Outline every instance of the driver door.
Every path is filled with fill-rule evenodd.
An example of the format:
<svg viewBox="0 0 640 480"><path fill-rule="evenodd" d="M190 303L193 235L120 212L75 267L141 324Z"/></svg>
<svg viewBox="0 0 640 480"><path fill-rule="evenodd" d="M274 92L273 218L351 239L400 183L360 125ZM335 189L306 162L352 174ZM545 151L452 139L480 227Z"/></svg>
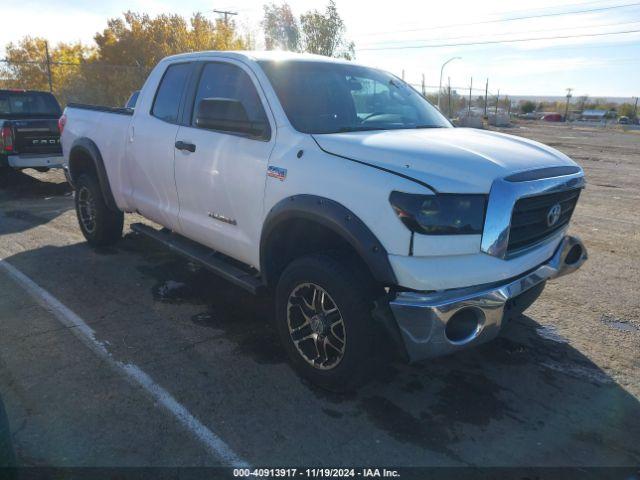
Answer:
<svg viewBox="0 0 640 480"><path fill-rule="evenodd" d="M259 238L268 160L275 143L273 128L275 124L253 73L242 63L225 59L201 63L196 75L197 80L191 110L179 130L176 139L175 178L180 205L179 218L185 236L251 265L255 260L255 246ZM200 102L204 99L219 99L240 102L251 121L262 122L269 127L262 137L219 129L197 127L196 119Z"/></svg>

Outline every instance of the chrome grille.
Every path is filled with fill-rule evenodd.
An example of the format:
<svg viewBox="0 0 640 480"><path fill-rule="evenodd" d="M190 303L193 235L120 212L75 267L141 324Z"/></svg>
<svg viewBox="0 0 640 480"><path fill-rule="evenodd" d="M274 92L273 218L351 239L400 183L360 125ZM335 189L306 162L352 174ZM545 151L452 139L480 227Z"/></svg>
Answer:
<svg viewBox="0 0 640 480"><path fill-rule="evenodd" d="M512 212L507 253L509 255L536 244L551 236L569 223L580 194L580 188L566 191L523 198L516 201ZM547 219L550 209L558 203L561 207L560 215L555 223L549 226Z"/></svg>

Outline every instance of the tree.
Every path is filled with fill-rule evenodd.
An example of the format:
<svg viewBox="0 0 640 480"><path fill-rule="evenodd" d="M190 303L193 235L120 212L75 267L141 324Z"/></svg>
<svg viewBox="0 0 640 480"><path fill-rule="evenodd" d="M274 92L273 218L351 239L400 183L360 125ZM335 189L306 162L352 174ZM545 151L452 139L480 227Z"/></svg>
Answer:
<svg viewBox="0 0 640 480"><path fill-rule="evenodd" d="M586 105L589 100L589 96L587 95L583 95L578 97L577 101L580 110L584 110Z"/></svg>
<svg viewBox="0 0 640 480"><path fill-rule="evenodd" d="M178 15L162 15L153 18L147 15L127 12L122 17L110 19L105 30L95 35L96 47L91 48L79 43L66 44L62 43L50 49L51 73L54 93L63 105L71 101L111 105L122 105L132 91L140 88L150 71L160 59L168 55L191 51L215 49L219 50L246 49L251 41L238 35L233 21L228 24L220 20L213 22L198 14L193 15L189 21ZM46 41L41 38L26 37L21 41L6 45L6 62L0 65L1 87L49 90L46 50Z"/></svg>
<svg viewBox="0 0 640 480"><path fill-rule="evenodd" d="M49 71L47 66L46 45L46 40L42 38L25 37L17 43L9 43L6 47L6 65L3 72L5 79L2 83L4 87L15 88L23 88L37 90L49 90ZM79 64L91 58L93 50L79 43L60 43L56 46L49 48L50 69L53 91L60 93L68 84L71 78L78 74Z"/></svg>
<svg viewBox="0 0 640 480"><path fill-rule="evenodd" d="M299 22L293 14L288 4L284 3L279 6L273 3L264 6L264 16L261 25L264 30L266 50L273 50L300 51L300 31Z"/></svg>
<svg viewBox="0 0 640 480"><path fill-rule="evenodd" d="M98 54L101 61L113 64L125 64L152 67L161 59L169 55L193 51L214 49L221 50L241 50L247 47L245 41L236 34L234 22L227 24L219 19L214 23L208 20L200 13L196 13L190 20L190 24L180 15L162 15L152 18L148 15L129 12L124 13L123 18L115 18L108 21L108 27L101 33L96 34L94 38L98 48Z"/></svg>
<svg viewBox="0 0 640 480"><path fill-rule="evenodd" d="M7 61L3 69L3 76L7 79L3 82L7 87L20 88L25 88L37 90L49 90L46 50L46 40L42 38L26 36L20 41L16 43L11 42L5 47ZM53 57L54 52L50 52Z"/></svg>
<svg viewBox="0 0 640 480"><path fill-rule="evenodd" d="M104 68L99 72L103 80L97 79L86 82L88 88L90 84L101 85L101 90L94 90L91 94L94 98L109 99L107 103L121 105L133 91L140 88L151 69L164 57L180 53L205 50L242 50L248 48L248 42L238 35L234 23L220 20L213 22L199 13L194 14L189 21L179 15L161 15L153 17L128 11L124 13L123 17L110 19L105 30L95 35L94 39L97 45L97 55ZM85 73L89 77L98 71L94 69Z"/></svg>
<svg viewBox="0 0 640 480"><path fill-rule="evenodd" d="M534 102L530 101L524 101L520 106L520 108L521 112L525 114L533 112L536 110L536 106Z"/></svg>
<svg viewBox="0 0 640 480"><path fill-rule="evenodd" d="M351 59L355 57L354 43L346 40L344 36L346 29L345 25L338 12L334 0L330 0L325 10L324 14L316 10L309 11L305 14L301 15L300 20L302 35L302 42L304 51L321 55Z"/></svg>
<svg viewBox="0 0 640 480"><path fill-rule="evenodd" d="M634 104L628 103L623 103L623 104L619 106L618 113L621 116L625 116L631 118L635 118L634 111L635 113L635 108Z"/></svg>

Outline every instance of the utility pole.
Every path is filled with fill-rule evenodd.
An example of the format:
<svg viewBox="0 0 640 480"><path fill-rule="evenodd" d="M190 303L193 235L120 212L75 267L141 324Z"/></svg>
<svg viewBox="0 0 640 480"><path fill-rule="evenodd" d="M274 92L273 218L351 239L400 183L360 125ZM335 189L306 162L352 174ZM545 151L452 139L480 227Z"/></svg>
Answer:
<svg viewBox="0 0 640 480"><path fill-rule="evenodd" d="M228 17L238 15L238 13L236 12L231 11L227 11L213 10L214 13L216 13L220 14L224 16L224 20L225 26L228 26Z"/></svg>
<svg viewBox="0 0 640 480"><path fill-rule="evenodd" d="M486 81L485 93L484 112L484 116L487 117L488 99L488 77Z"/></svg>
<svg viewBox="0 0 640 480"><path fill-rule="evenodd" d="M425 76L423 72L422 77L422 83L421 88L422 92L422 96L426 98L426 93L425 80Z"/></svg>
<svg viewBox="0 0 640 480"><path fill-rule="evenodd" d="M499 88L498 90L496 100L495 110L494 117L495 115L495 120L494 120L497 127L498 119L497 121L498 108L500 93Z"/></svg>
<svg viewBox="0 0 640 480"><path fill-rule="evenodd" d="M510 120L511 103L511 102L508 96L507 95L506 99L508 107L508 116Z"/></svg>
<svg viewBox="0 0 640 480"><path fill-rule="evenodd" d="M472 99L472 93L473 81L473 77L471 77L470 84L469 93L468 112L470 114Z"/></svg>
<svg viewBox="0 0 640 480"><path fill-rule="evenodd" d="M402 75L401 77L404 82L405 79L405 71L406 70L402 69Z"/></svg>
<svg viewBox="0 0 640 480"><path fill-rule="evenodd" d="M567 101L566 100L565 110L564 121L567 122L568 117L568 112L570 101L570 100L572 96L571 91L572 93L573 88L568 88L566 89L567 93L566 95Z"/></svg>
<svg viewBox="0 0 640 480"><path fill-rule="evenodd" d="M45 40L45 44L46 62L48 81L49 87L49 91L53 93L52 84L51 60L49 52L48 42L49 41Z"/></svg>
<svg viewBox="0 0 640 480"><path fill-rule="evenodd" d="M637 118L638 99L638 97L635 97L634 112L633 117L634 115L634 119Z"/></svg>
<svg viewBox="0 0 640 480"><path fill-rule="evenodd" d="M448 77L448 118L450 118L452 117L451 100L451 92L450 77Z"/></svg>

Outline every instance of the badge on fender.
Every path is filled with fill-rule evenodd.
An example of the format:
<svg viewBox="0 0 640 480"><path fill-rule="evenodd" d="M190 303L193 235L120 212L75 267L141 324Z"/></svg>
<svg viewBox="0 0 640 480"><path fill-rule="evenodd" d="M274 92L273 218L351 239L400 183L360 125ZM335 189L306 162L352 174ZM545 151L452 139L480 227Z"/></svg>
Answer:
<svg viewBox="0 0 640 480"><path fill-rule="evenodd" d="M282 168L273 166L268 166L267 176L275 178L281 181L285 181L287 174L287 169Z"/></svg>

